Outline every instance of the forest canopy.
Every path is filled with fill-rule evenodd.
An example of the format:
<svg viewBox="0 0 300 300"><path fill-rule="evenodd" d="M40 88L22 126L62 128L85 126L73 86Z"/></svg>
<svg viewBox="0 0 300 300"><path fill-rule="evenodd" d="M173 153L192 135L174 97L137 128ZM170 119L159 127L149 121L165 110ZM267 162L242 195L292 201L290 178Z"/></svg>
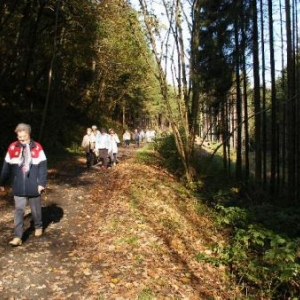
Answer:
<svg viewBox="0 0 300 300"><path fill-rule="evenodd" d="M50 146L66 146L72 143L75 135L75 141L80 139L85 130L83 128L92 124L106 125L111 119L120 129L127 124L132 126L137 117L149 118L151 113L160 113L160 98L155 79L151 70L154 66L146 41L138 21L136 12L127 4L121 1L3 1L0 6L1 18L0 36L1 40L0 57L1 76L0 83L1 127L7 129L1 135L1 144L11 140L14 126L20 121L32 123L34 135Z"/></svg>

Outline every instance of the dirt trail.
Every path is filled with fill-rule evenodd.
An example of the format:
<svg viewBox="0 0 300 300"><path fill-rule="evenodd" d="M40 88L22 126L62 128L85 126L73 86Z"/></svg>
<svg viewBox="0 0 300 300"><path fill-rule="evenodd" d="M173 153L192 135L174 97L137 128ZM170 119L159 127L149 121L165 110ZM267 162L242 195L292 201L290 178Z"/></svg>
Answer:
<svg viewBox="0 0 300 300"><path fill-rule="evenodd" d="M10 194L0 196L0 299L152 299L233 299L226 283L223 270L214 268L209 265L196 262L195 255L200 251L206 251L201 234L201 226L206 226L186 203L189 196L173 188L174 179L157 169L140 165L131 158L134 149L123 149L120 153L120 162L115 168L104 170L96 167L86 171L83 157L71 162L62 162L54 169L49 170L49 183L43 202L44 235L39 238L33 237L33 231L30 227L30 211L26 214L24 241L22 247L10 247L7 242L12 238L13 223L13 205ZM179 195L181 200L172 204L173 193ZM181 207L184 212L178 212L176 207Z"/></svg>

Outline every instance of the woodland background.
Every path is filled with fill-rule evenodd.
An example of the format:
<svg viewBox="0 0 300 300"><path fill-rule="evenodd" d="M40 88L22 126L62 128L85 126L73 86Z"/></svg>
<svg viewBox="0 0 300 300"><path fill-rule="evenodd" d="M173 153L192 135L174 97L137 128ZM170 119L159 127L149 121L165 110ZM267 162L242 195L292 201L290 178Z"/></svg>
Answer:
<svg viewBox="0 0 300 300"><path fill-rule="evenodd" d="M262 288L272 294L288 297L299 291L299 225L300 159L299 126L300 122L299 87L299 2L287 0L253 0L137 1L137 10L132 7L130 1L114 0L91 1L3 0L0 4L0 94L1 117L0 150L3 158L8 143L14 140L13 130L18 122L27 122L32 125L35 139L40 141L50 155L69 149L78 148L86 127L96 124L100 127L114 127L120 136L125 128L154 128L162 139L157 140L155 147L165 158L166 164L186 185L197 193L205 193L208 205L215 208L222 216L222 222L229 226L232 239L228 248L217 250L224 255L219 260L227 263L240 280ZM154 6L159 4L162 10L158 13Z"/></svg>

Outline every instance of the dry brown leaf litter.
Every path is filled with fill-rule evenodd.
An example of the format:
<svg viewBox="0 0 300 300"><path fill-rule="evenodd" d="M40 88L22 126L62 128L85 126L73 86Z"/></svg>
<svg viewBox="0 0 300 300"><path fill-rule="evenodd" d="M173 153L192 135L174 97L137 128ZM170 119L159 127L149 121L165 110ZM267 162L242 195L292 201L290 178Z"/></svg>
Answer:
<svg viewBox="0 0 300 300"><path fill-rule="evenodd" d="M2 194L0 200L1 217L0 226L0 291L1 299L163 299L234 299L234 293L230 288L224 270L195 260L196 253L209 251L206 247L208 237L205 233L206 228L213 229L209 219L196 213L194 206L195 200L187 191L179 188L174 178L158 168L138 164L124 152L120 164L115 168L105 171L95 168L87 172L84 167L84 159L61 163L55 168L49 170L49 184L47 193L43 201L43 212L46 219L45 234L40 238L34 238L31 230L26 232L28 237L21 247L12 248L7 244L12 235L13 226L12 221L13 207L10 194ZM30 219L27 215L25 226L29 227ZM217 233L212 239L220 239Z"/></svg>

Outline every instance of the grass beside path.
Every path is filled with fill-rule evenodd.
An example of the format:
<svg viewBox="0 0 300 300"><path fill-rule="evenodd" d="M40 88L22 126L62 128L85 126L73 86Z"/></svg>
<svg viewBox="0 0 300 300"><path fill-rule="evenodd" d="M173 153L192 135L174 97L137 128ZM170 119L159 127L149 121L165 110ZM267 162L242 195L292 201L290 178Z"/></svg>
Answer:
<svg viewBox="0 0 300 300"><path fill-rule="evenodd" d="M234 299L237 293L232 287L223 267L215 267L208 263L197 262L196 256L200 253L210 254L210 246L220 242L223 238L210 218L206 208L170 174L163 169L155 165L155 157L151 151L147 154L144 150L138 150L143 152L120 163L116 168L111 170L107 178L109 182L105 200L102 198L103 190L94 195L94 201L99 202L101 218L96 221L96 228L100 229L83 241L84 248L96 240L98 245L95 249L93 258L98 262L105 264L106 284L101 286L100 293L104 299L117 299L118 295L126 299Z"/></svg>

